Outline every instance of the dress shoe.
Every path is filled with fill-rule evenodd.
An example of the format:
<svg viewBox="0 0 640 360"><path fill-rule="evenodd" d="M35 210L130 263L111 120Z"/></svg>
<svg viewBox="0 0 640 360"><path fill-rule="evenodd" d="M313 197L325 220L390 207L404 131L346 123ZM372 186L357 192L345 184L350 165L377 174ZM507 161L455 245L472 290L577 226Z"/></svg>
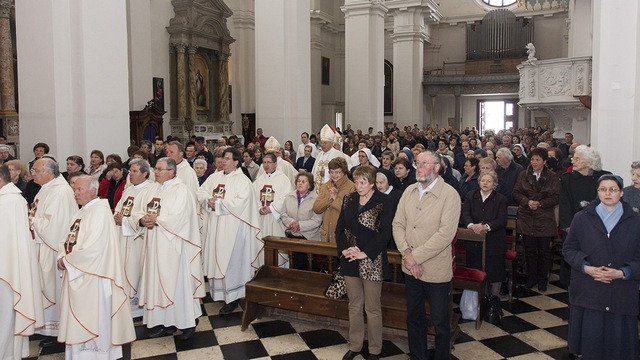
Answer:
<svg viewBox="0 0 640 360"><path fill-rule="evenodd" d="M379 360L380 356L378 353L378 355L370 354L369 355L367 358L367 360Z"/></svg>
<svg viewBox="0 0 640 360"><path fill-rule="evenodd" d="M350 350L343 356L342 360L352 360L361 353L359 352L354 352Z"/></svg>
<svg viewBox="0 0 640 360"><path fill-rule="evenodd" d="M177 337L181 340L187 340L191 338L195 333L195 327L193 327L191 328L183 329L182 332L183 333L179 336Z"/></svg>
<svg viewBox="0 0 640 360"><path fill-rule="evenodd" d="M40 341L39 346L43 348L46 348L54 346L57 344L57 338L52 336L47 336L42 340Z"/></svg>
<svg viewBox="0 0 640 360"><path fill-rule="evenodd" d="M173 326L168 327L160 326L156 326L149 331L148 336L150 338L156 338L164 336L173 335L173 334L176 330L177 329Z"/></svg>
<svg viewBox="0 0 640 360"><path fill-rule="evenodd" d="M547 283L539 283L538 286L538 291L541 292L546 292L547 290Z"/></svg>
<svg viewBox="0 0 640 360"><path fill-rule="evenodd" d="M239 303L240 300L238 299L226 304L219 310L219 314L222 315L231 313L238 307Z"/></svg>

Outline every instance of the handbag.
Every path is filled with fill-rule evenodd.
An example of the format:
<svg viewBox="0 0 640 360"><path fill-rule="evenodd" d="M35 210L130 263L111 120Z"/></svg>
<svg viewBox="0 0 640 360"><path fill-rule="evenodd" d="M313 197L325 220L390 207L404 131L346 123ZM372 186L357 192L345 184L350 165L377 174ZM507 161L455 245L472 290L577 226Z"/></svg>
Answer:
<svg viewBox="0 0 640 360"><path fill-rule="evenodd" d="M346 283L344 276L340 273L339 268L337 271L333 272L333 276L326 289L325 290L324 295L329 298L333 299L337 299L341 298L345 296L347 292Z"/></svg>

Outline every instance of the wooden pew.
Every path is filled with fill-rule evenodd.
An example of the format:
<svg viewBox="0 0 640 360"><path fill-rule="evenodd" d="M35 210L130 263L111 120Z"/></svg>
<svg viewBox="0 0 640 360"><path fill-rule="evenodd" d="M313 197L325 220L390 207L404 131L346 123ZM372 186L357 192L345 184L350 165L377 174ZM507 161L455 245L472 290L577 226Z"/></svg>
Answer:
<svg viewBox="0 0 640 360"><path fill-rule="evenodd" d="M253 279L246 284L246 297L241 329L245 330L254 319L263 316L266 307L278 308L293 311L341 319L348 320L348 300L346 296L340 299L331 299L324 296L324 291L332 278L331 274L304 270L286 269L277 267L278 251L288 252L291 258L292 252L297 252L331 257L337 254L336 244L268 236L264 238L264 247L265 265L260 268ZM383 326L395 329L406 330L406 304L404 284L388 282L383 282L381 302L382 310ZM451 344L452 346L459 333L458 321L460 316L452 311L452 299L450 295ZM400 253L396 250L388 250L388 257L390 264L401 265L402 259ZM429 320L428 334L435 335L433 324ZM424 307L429 314L428 304Z"/></svg>

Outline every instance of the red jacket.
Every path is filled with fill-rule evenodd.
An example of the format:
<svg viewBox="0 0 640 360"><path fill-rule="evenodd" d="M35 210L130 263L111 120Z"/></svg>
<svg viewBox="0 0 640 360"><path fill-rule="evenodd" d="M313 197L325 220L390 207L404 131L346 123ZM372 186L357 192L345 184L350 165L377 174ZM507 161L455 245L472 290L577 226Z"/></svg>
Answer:
<svg viewBox="0 0 640 360"><path fill-rule="evenodd" d="M99 198L108 199L112 212L113 213L117 204L122 196L126 183L127 173L125 172L121 180L117 182L114 180L108 180L105 176L102 180L99 185L98 194Z"/></svg>

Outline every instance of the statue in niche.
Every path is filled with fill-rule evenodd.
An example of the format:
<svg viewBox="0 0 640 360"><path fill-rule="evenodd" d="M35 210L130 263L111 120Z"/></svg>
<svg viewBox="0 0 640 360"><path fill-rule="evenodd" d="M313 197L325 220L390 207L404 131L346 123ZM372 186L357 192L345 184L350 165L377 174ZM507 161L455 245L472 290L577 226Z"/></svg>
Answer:
<svg viewBox="0 0 640 360"><path fill-rule="evenodd" d="M195 83L196 91L196 105L201 107L205 107L206 105L206 96L205 92L204 79L202 75L199 70L197 70Z"/></svg>
<svg viewBox="0 0 640 360"><path fill-rule="evenodd" d="M525 47L527 51L528 59L526 60L530 63L534 62L538 60L535 56L535 51L536 53L535 47L532 43L528 43Z"/></svg>

